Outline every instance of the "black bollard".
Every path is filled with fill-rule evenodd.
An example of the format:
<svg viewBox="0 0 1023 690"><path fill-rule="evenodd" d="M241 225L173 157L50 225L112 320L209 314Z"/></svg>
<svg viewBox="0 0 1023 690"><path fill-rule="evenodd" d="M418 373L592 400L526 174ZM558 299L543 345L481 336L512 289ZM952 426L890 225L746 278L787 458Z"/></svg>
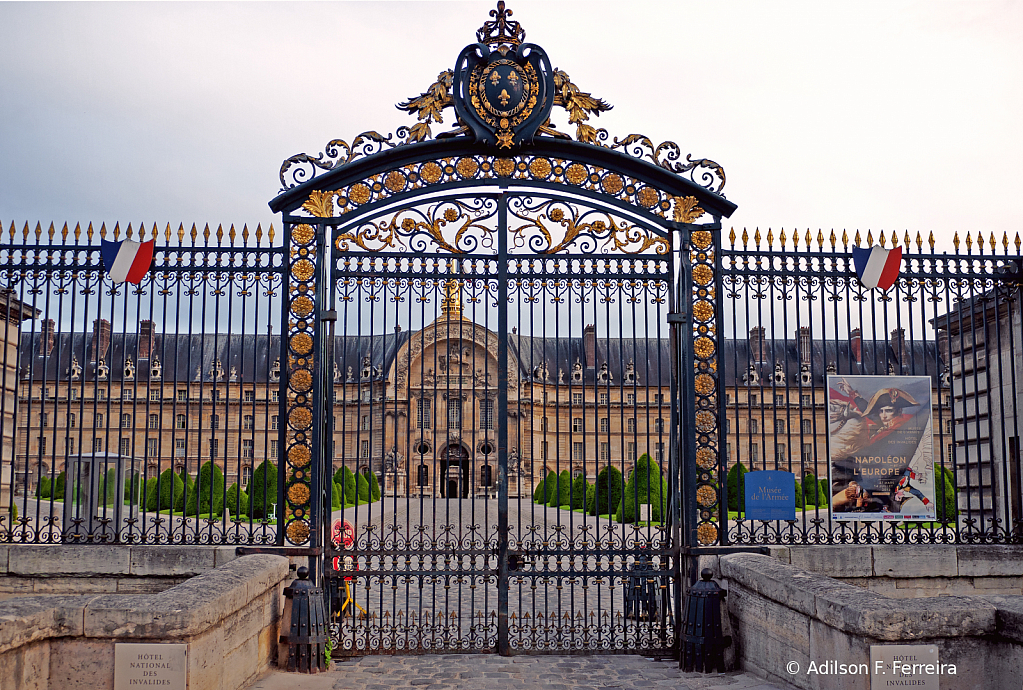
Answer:
<svg viewBox="0 0 1023 690"><path fill-rule="evenodd" d="M724 637L722 627L722 601L726 593L711 579L713 572L709 569L704 569L701 573L702 581L693 585L687 594L683 619L682 641L680 659L680 668L687 672L695 671L702 672L725 671L723 649L731 643L731 639Z"/></svg>
<svg viewBox="0 0 1023 690"><path fill-rule="evenodd" d="M316 673L326 671L325 648L326 642L323 591L308 580L309 572L308 567L302 566L297 569L297 578L283 591L286 599L282 621L282 630L288 630L287 634L281 634L279 639L278 666L288 671L306 673Z"/></svg>

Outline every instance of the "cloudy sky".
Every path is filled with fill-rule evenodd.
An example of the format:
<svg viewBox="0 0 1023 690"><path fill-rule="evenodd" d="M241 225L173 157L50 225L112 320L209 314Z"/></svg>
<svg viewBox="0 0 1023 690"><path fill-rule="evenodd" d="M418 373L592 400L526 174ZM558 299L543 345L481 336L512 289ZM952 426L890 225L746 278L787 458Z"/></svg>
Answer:
<svg viewBox="0 0 1023 690"><path fill-rule="evenodd" d="M972 0L968 2L537 2L510 0L516 18L578 86L616 106L593 123L620 137L639 132L723 164L729 178L724 193L740 207L728 224L741 227L893 231L935 235L946 247L954 231L1023 232L1023 2ZM240 3L1 3L0 19L0 223L83 223L267 224L275 219L266 204L278 191L280 161L297 152L319 153L330 138L348 139L367 129L388 133L415 120L393 108L396 102L424 91L468 43L494 3L480 2ZM567 127L559 110L554 124Z"/></svg>

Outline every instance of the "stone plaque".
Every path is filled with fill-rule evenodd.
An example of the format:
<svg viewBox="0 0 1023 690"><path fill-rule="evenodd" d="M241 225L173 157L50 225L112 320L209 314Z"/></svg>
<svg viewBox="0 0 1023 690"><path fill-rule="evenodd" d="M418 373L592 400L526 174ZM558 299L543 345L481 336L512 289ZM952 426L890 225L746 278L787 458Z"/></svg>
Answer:
<svg viewBox="0 0 1023 690"><path fill-rule="evenodd" d="M870 647L871 690L893 690L899 688L911 687L915 690L939 690L939 677L944 672L939 662L937 646L931 645L882 645Z"/></svg>
<svg viewBox="0 0 1023 690"><path fill-rule="evenodd" d="M166 690L186 690L186 644L146 644L116 643L115 651L114 690L124 690L154 688L162 688Z"/></svg>

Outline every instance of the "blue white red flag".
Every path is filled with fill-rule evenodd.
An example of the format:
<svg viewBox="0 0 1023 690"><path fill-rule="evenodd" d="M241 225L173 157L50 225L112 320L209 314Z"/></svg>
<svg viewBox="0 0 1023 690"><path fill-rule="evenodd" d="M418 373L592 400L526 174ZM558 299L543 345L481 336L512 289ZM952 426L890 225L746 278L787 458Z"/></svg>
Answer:
<svg viewBox="0 0 1023 690"><path fill-rule="evenodd" d="M854 266L859 280L863 286L869 289L877 288L884 291L892 287L898 278L901 268L902 247L896 247L890 250L886 250L879 246L868 248L852 247Z"/></svg>
<svg viewBox="0 0 1023 690"><path fill-rule="evenodd" d="M104 267L113 282L117 283L124 282L138 284L150 270L153 260L156 239L141 243L130 240L118 242L103 240L101 250Z"/></svg>

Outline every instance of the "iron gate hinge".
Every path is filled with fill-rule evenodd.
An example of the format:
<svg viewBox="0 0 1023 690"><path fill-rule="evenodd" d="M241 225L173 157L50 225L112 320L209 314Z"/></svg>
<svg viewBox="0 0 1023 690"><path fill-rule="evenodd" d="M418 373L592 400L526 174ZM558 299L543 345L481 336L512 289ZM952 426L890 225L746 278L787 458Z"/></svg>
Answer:
<svg viewBox="0 0 1023 690"><path fill-rule="evenodd" d="M686 315L683 313L667 313L667 322L670 324L682 324L686 323Z"/></svg>

